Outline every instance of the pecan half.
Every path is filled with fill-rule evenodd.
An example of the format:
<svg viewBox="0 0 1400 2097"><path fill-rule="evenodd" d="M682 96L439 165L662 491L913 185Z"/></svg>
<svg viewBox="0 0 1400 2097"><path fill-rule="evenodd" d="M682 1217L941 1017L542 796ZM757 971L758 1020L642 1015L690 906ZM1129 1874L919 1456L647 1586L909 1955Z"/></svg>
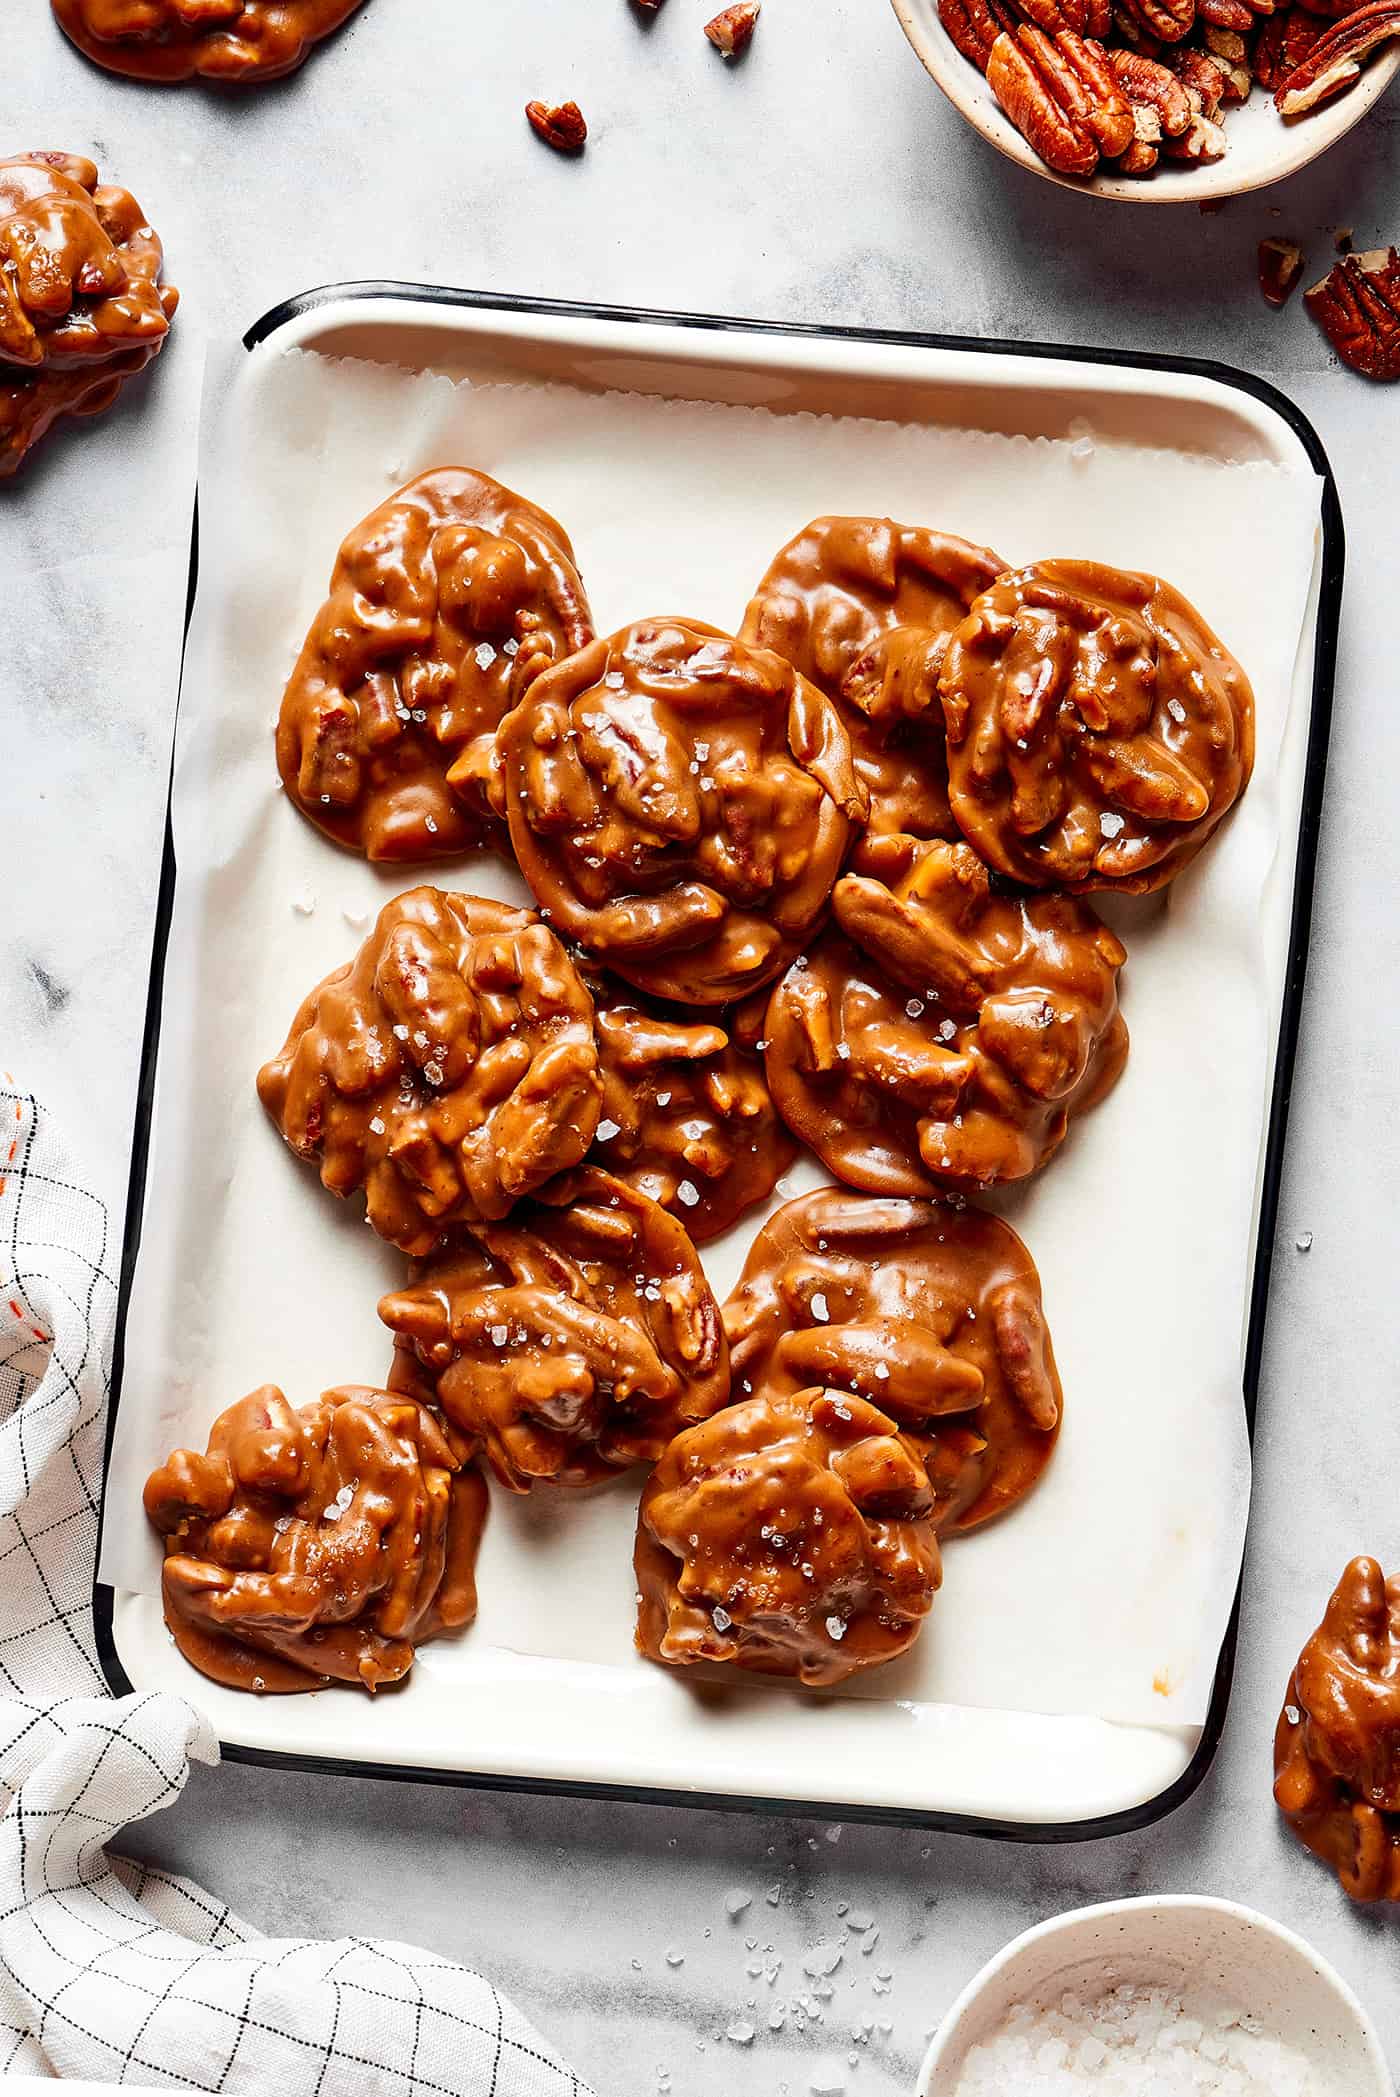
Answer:
<svg viewBox="0 0 1400 2097"><path fill-rule="evenodd" d="M1400 250L1394 246L1342 257L1323 280L1305 292L1306 305L1346 365L1369 378L1390 382L1400 380Z"/></svg>
<svg viewBox="0 0 1400 2097"><path fill-rule="evenodd" d="M1272 95L1303 62L1324 32L1322 22L1300 6L1279 10L1262 24L1254 44L1252 62L1255 80Z"/></svg>
<svg viewBox="0 0 1400 2097"><path fill-rule="evenodd" d="M1169 44L1179 41L1188 35L1194 26L1198 11L1198 0L1119 0L1120 5L1130 19L1159 44Z"/></svg>
<svg viewBox="0 0 1400 2097"><path fill-rule="evenodd" d="M1275 94L1276 106L1284 117L1297 116L1351 87L1360 76L1362 61L1381 44L1400 34L1400 0L1374 0L1338 23L1317 40L1302 63L1283 82Z"/></svg>
<svg viewBox="0 0 1400 2097"><path fill-rule="evenodd" d="M1000 0L939 0L939 18L950 39L961 54L985 74L992 49L998 36L1004 32L1014 36L1017 24L1014 12Z"/></svg>
<svg viewBox="0 0 1400 2097"><path fill-rule="evenodd" d="M1258 274L1261 293L1270 306L1280 308L1286 304L1300 278L1303 262L1303 251L1297 243L1282 238L1267 238L1258 244Z"/></svg>
<svg viewBox="0 0 1400 2097"><path fill-rule="evenodd" d="M1152 143L1155 137L1175 138L1188 131L1192 122L1193 112L1189 93L1183 83L1167 67L1136 52L1116 50L1109 54L1112 71L1119 87L1134 108L1143 108L1153 113L1158 121L1158 133L1138 131L1138 136Z"/></svg>
<svg viewBox="0 0 1400 2097"><path fill-rule="evenodd" d="M1159 161L1159 145L1141 136L1135 136L1133 142L1118 161L1119 172L1130 175L1143 175L1153 172ZM1135 120L1142 113L1135 109Z"/></svg>
<svg viewBox="0 0 1400 2097"><path fill-rule="evenodd" d="M1207 52L1192 46L1173 48L1164 58L1163 62L1199 100L1201 114L1213 121L1226 94L1226 88L1231 76L1223 63Z"/></svg>
<svg viewBox="0 0 1400 2097"><path fill-rule="evenodd" d="M1052 39L1033 27L1022 26L1014 43L1005 33L996 40L988 66L988 80L1003 109L1049 167L1066 175L1089 176L1103 153L1111 157L1127 149L1133 138L1131 111L1116 85L1103 46L1064 30Z"/></svg>
<svg viewBox="0 0 1400 2097"><path fill-rule="evenodd" d="M761 10L759 0L738 0L738 4L726 8L705 25L704 33L711 43L727 58L741 55L752 40Z"/></svg>
<svg viewBox="0 0 1400 2097"><path fill-rule="evenodd" d="M587 124L576 102L570 101L560 104L547 104L539 99L526 104L526 116L535 134L556 151L571 153L580 151L586 142Z"/></svg>

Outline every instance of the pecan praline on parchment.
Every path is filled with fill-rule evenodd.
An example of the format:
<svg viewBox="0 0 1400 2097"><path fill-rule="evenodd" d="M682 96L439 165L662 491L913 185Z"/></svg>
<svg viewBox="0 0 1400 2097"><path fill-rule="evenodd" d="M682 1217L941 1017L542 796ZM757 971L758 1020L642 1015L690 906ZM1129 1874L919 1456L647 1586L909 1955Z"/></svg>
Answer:
<svg viewBox="0 0 1400 2097"><path fill-rule="evenodd" d="M590 996L559 940L532 912L495 901L421 886L386 904L358 954L315 987L298 1010L283 1049L258 1075L258 1094L292 1151L319 1166L322 1182L338 1196L365 1190L368 1220L379 1234L413 1255L428 1252L447 1225L461 1218L503 1216L516 1201L583 1158L596 1130L602 1093Z"/></svg>
<svg viewBox="0 0 1400 2097"><path fill-rule="evenodd" d="M682 1227L657 1204L607 1173L588 1167L558 1178L504 1222L461 1227L440 1253L416 1267L407 1286L383 1298L379 1315L395 1334L396 1354L390 1384L438 1404L463 1431L481 1439L495 1475L508 1489L522 1493L539 1483L586 1487L639 1462L653 1462L680 1427L724 1404L728 1394L728 1356L720 1314L693 1245Z"/></svg>
<svg viewBox="0 0 1400 2097"><path fill-rule="evenodd" d="M418 1644L471 1621L476 1613L475 1563L486 1512L486 1493L468 1442L411 1398L364 1386L340 1386L297 1408L270 1384L237 1401L214 1421L206 1451L178 1450L147 1479L145 1513L164 1540L163 1599L167 1623L182 1653L200 1672L229 1687L274 1692L306 1690L334 1680L374 1690L408 1673Z"/></svg>
<svg viewBox="0 0 1400 2097"><path fill-rule="evenodd" d="M93 417L113 404L126 380L143 369L161 350L178 304L178 291L161 282L162 245L129 191L101 183L93 161L63 152L35 152L0 161L0 478L11 474L60 416Z"/></svg>
<svg viewBox="0 0 1400 2097"><path fill-rule="evenodd" d="M501 726L497 745L513 850L544 915L624 979L652 995L701 1006L728 1004L779 973L826 907L854 823L863 820L868 801L852 767L849 738L833 704L780 658L692 620L652 617L591 645L540 677Z"/></svg>
<svg viewBox="0 0 1400 2097"><path fill-rule="evenodd" d="M1328 1604L1323 1623L1306 1643L1291 1680L1275 1736L1275 1799L1298 1840L1335 1872L1345 1892L1357 1902L1400 1901L1400 1578L1386 1579L1378 1560L1362 1556L1349 1563Z"/></svg>
<svg viewBox="0 0 1400 2097"><path fill-rule="evenodd" d="M302 64L313 45L344 24L364 0L52 0L53 12L61 27L84 55L107 70L152 82L178 82L197 76L217 82L255 84L283 76Z"/></svg>
<svg viewBox="0 0 1400 2097"><path fill-rule="evenodd" d="M838 705L850 736L855 769L871 800L867 827L873 832L899 831L925 837L958 835L948 806L946 740L937 680L948 638L975 599L1008 565L988 549L943 533L879 518L830 516L816 519L776 555L748 607L740 638L775 651Z"/></svg>
<svg viewBox="0 0 1400 2097"><path fill-rule="evenodd" d="M495 834L492 773L495 729L543 669L592 640L591 618L568 537L555 519L481 471L446 466L418 476L360 521L340 546L327 598L315 617L283 698L276 735L278 769L290 799L322 832L375 861L421 862L458 854Z"/></svg>
<svg viewBox="0 0 1400 2097"><path fill-rule="evenodd" d="M836 924L791 968L771 995L765 1029L768 1078L782 1117L838 1177L870 1192L919 1196L1015 1181L1037 1170L1060 1146L1072 1117L1095 1105L1114 1085L1127 1059L1128 1033L1118 1008L1117 977L1126 957L1122 944L1079 897L998 888L967 845L892 836L867 839L833 893Z"/></svg>
<svg viewBox="0 0 1400 2097"><path fill-rule="evenodd" d="M672 1667L717 1662L826 1687L897 1656L914 1641L940 1583L941 1567L929 1485L917 1449L876 1406L838 1391L811 1390L750 1396L679 1435L662 1456L641 1497L635 1554L639 1605L637 1646L644 1655Z"/></svg>
<svg viewBox="0 0 1400 2097"><path fill-rule="evenodd" d="M926 1459L939 1533L966 1531L1009 1509L1037 1483L1054 1451L1064 1405L1034 1262L1019 1236L999 1218L960 1204L869 1198L831 1187L795 1199L771 1216L754 1243L739 1283L723 1308L735 1394L788 1394L817 1383L866 1399L896 1420Z"/></svg>
<svg viewBox="0 0 1400 2097"><path fill-rule="evenodd" d="M1247 785L1254 754L1254 699L1244 672L1185 597L1159 578L1084 561L1050 560L1008 573L979 598L949 642L940 681L948 738L951 806L961 830L986 864L1027 886L1148 893L1170 881L1200 850Z"/></svg>

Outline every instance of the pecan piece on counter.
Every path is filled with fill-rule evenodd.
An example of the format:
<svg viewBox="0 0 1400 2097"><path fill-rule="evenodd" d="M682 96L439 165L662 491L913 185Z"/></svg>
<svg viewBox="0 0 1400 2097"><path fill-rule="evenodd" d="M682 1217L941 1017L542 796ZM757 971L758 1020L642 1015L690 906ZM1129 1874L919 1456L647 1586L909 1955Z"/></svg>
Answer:
<svg viewBox="0 0 1400 2097"><path fill-rule="evenodd" d="M525 114L532 129L541 140L560 153L577 153L584 147L588 134L587 123L577 103L572 100L553 105L538 99L526 103Z"/></svg>
<svg viewBox="0 0 1400 2097"><path fill-rule="evenodd" d="M179 1449L146 1481L144 1511L165 1542L162 1592L167 1625L187 1661L224 1686L271 1693L308 1690L336 1680L373 1690L408 1673L417 1644L471 1621L476 1613L475 1563L486 1512L486 1487L473 1461L474 1446L412 1398L362 1386L340 1386L297 1408L270 1384L237 1401L213 1422L206 1453Z"/></svg>
<svg viewBox="0 0 1400 2097"><path fill-rule="evenodd" d="M396 1334L390 1386L437 1405L462 1432L480 1440L493 1471L505 1488L520 1494L541 1483L570 1487L591 1485L639 1462L654 1462L680 1429L728 1402L728 1354L719 1310L687 1232L657 1204L608 1173L586 1167L556 1179L506 1222L463 1227L441 1251L415 1268L406 1286L381 1300L378 1315Z"/></svg>
<svg viewBox="0 0 1400 2097"><path fill-rule="evenodd" d="M708 1662L792 1678L806 1686L828 1686L904 1652L914 1641L941 1581L940 1555L931 1517L932 1494L917 1450L884 1412L865 1400L814 1387L789 1395L754 1396L681 1433L661 1458L641 1497L634 1564L639 1601L636 1646L652 1660L675 1668Z"/></svg>
<svg viewBox="0 0 1400 2097"><path fill-rule="evenodd" d="M1375 0L1333 25L1314 43L1301 63L1282 81L1274 96L1279 113L1288 118L1299 116L1354 85L1360 76L1363 62L1377 47L1400 34L1400 0Z"/></svg>
<svg viewBox="0 0 1400 2097"><path fill-rule="evenodd" d="M1400 249L1391 247L1342 256L1325 278L1305 292L1305 302L1345 365L1375 381L1400 381Z"/></svg>
<svg viewBox="0 0 1400 2097"><path fill-rule="evenodd" d="M1261 292L1267 303L1276 308L1281 308L1286 304L1300 280L1304 260L1302 248L1296 242L1271 236L1261 241L1258 248L1258 277Z"/></svg>
<svg viewBox="0 0 1400 2097"><path fill-rule="evenodd" d="M1034 1263L1019 1236L998 1218L973 1208L918 1200L872 1199L830 1187L797 1199L775 1213L756 1238L741 1278L724 1309L736 1396L786 1397L816 1382L880 1407L920 1449L935 1494L934 1523L939 1533L964 1533L1009 1510L1035 1486L1054 1453L1064 1403Z"/></svg>
<svg viewBox="0 0 1400 2097"><path fill-rule="evenodd" d="M1126 150L1134 137L1131 111L1116 85L1103 46L1064 30L1051 39L1033 26L1022 25L1015 40L1003 33L994 44L987 70L988 81L1004 111L1047 165L1062 175L1084 177L1093 173L1102 154L1111 157Z"/></svg>
<svg viewBox="0 0 1400 2097"><path fill-rule="evenodd" d="M460 854L501 834L494 776L494 740L498 724L542 671L593 638L588 607L568 536L554 518L483 472L444 466L418 476L359 521L339 547L326 599L316 614L283 697L276 733L276 759L285 791L297 810L335 841L376 861L418 862Z"/></svg>
<svg viewBox="0 0 1400 2097"><path fill-rule="evenodd" d="M759 0L738 0L738 4L726 8L705 24L704 33L713 46L726 58L740 56L752 41L761 10Z"/></svg>
<svg viewBox="0 0 1400 2097"><path fill-rule="evenodd" d="M1335 1872L1344 1891L1356 1902L1400 1901L1400 1578L1387 1581L1377 1560L1361 1556L1348 1565L1328 1604L1324 1621L1302 1650L1276 1731L1274 1797L1285 1819L1303 1845Z"/></svg>
<svg viewBox="0 0 1400 2097"><path fill-rule="evenodd" d="M711 1006L732 1003L781 973L825 910L852 832L868 815L868 794L853 768L849 735L835 705L772 650L752 647L693 620L652 617L585 648L538 679L501 725L496 742L512 842L521 872L552 923L639 990L684 1004Z"/></svg>
<svg viewBox="0 0 1400 2097"><path fill-rule="evenodd" d="M369 1221L378 1233L410 1254L427 1253L447 1225L464 1218L504 1216L512 1204L584 1157L598 1124L601 1095L591 997L562 944L534 913L490 900L422 886L387 904L358 954L315 987L298 1010L284 1047L258 1074L258 1095L294 1154L318 1164L323 1185L341 1197L365 1190Z"/></svg>
<svg viewBox="0 0 1400 2097"><path fill-rule="evenodd" d="M762 992L738 1010L699 1024L689 1014L646 1000L597 971L586 975L594 997L603 1098L591 1160L650 1197L682 1223L696 1244L721 1236L745 1210L767 1200L798 1149L773 1105L758 1044L767 1000Z"/></svg>
<svg viewBox="0 0 1400 2097"><path fill-rule="evenodd" d="M936 684L948 638L975 599L1007 566L993 551L941 532L878 518L832 516L814 520L775 556L747 608L740 640L775 651L837 707L850 738L854 768L869 797L868 830L957 837L947 800L946 738Z"/></svg>

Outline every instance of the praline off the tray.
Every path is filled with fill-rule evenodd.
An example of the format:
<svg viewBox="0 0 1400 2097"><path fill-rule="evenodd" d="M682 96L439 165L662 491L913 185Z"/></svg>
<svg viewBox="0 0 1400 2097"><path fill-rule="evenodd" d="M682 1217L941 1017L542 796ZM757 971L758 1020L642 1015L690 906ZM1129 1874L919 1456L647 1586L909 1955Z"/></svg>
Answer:
<svg viewBox="0 0 1400 2097"><path fill-rule="evenodd" d="M62 29L85 56L107 70L150 82L177 82L197 77L225 83L255 84L276 79L298 68L315 44L345 23L363 0L52 0L53 12Z"/></svg>
<svg viewBox="0 0 1400 2097"><path fill-rule="evenodd" d="M229 1687L269 1692L303 1691L334 1680L373 1690L408 1673L418 1644L471 1621L476 1612L475 1562L486 1511L485 1485L471 1460L473 1446L411 1398L364 1386L339 1386L298 1408L269 1384L228 1407L213 1423L206 1452L178 1449L148 1479L143 1497L147 1516L164 1540L163 1599L167 1623L182 1653L200 1672Z"/></svg>

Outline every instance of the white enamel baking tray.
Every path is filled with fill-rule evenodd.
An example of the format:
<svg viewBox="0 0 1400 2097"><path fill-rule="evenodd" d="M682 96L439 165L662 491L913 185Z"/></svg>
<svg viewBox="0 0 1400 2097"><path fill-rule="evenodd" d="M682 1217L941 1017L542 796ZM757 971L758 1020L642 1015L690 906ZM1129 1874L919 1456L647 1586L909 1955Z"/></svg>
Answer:
<svg viewBox="0 0 1400 2097"><path fill-rule="evenodd" d="M115 1691L169 1689L201 1703L233 1757L386 1776L904 1821L1033 1839L1093 1837L1138 1827L1174 1808L1205 1774L1223 1724L1233 1662L1234 1618L1224 1640L1203 1725L1144 1725L937 1704L690 1688L647 1664L607 1667L522 1655L470 1634L469 1660L442 1671L427 1646L405 1690L371 1700L343 1693L260 1699L225 1691L195 1675L172 1646L155 1599L97 1584L94 1601L104 1667ZM1104 439L1190 449L1221 461L1268 460L1322 477L1322 527L1293 695L1300 722L1290 755L1278 856L1284 884L1277 975L1281 987L1266 1137L1260 1161L1241 1406L1252 1423L1292 1064L1305 962L1343 567L1342 524L1328 461L1312 429L1287 400L1251 377L1210 365L1103 352L589 308L407 285L365 284L316 290L275 309L248 333L245 386L289 347L484 380L526 378L658 396L1063 438L1087 415ZM141 1240L152 1123L162 1098L161 1018L194 990L163 978L178 875L168 827L130 1192L112 1412L146 1367L127 1352L127 1321ZM130 1523L132 1510L104 1505L104 1521Z"/></svg>

